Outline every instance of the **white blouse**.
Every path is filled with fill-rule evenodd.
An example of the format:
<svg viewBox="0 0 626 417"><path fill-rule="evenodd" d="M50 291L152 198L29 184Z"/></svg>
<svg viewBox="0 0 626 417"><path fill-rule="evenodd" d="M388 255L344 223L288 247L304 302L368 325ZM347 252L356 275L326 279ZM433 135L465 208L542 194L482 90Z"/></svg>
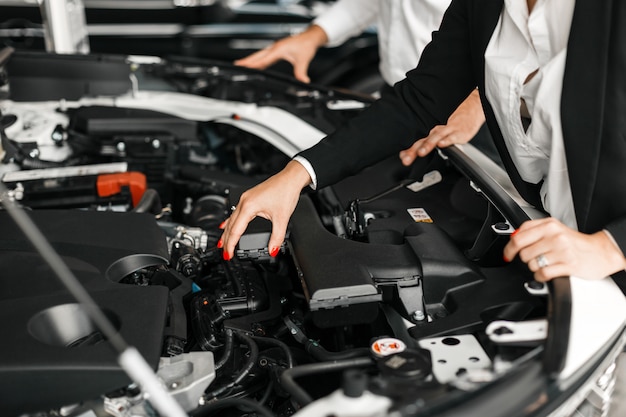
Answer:
<svg viewBox="0 0 626 417"><path fill-rule="evenodd" d="M543 182L540 193L544 207L548 213L572 228L577 229L563 140L560 105L567 46L575 0L538 0L529 16L526 0L505 0L505 6L485 53L485 94L492 107L510 154L522 178L531 183ZM530 118L530 124L522 124L522 103L527 109L525 116Z"/></svg>
<svg viewBox="0 0 626 417"><path fill-rule="evenodd" d="M328 46L336 46L342 43L350 37L360 33L369 26L373 24L377 26L380 60L380 73L387 84L391 85L405 78L405 73L416 67L424 47L432 40L432 32L438 29L445 11L450 4L450 0L339 0L330 8L316 19L314 23L320 26L326 33L329 39Z"/></svg>

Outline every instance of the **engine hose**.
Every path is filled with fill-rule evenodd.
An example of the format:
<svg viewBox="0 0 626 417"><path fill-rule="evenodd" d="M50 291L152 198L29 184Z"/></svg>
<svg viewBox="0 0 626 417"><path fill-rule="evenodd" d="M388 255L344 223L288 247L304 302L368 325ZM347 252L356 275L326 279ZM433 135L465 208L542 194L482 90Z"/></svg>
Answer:
<svg viewBox="0 0 626 417"><path fill-rule="evenodd" d="M258 401L260 404L264 404L268 400L270 395L273 390L274 386L274 380L270 379L264 392L262 396Z"/></svg>
<svg viewBox="0 0 626 417"><path fill-rule="evenodd" d="M209 398L216 397L234 387L246 378L257 362L259 353L258 347L252 338L241 332L235 332L236 336L242 341L248 345L249 349L249 355L248 360L235 379L230 383L218 389L206 394L204 398Z"/></svg>
<svg viewBox="0 0 626 417"><path fill-rule="evenodd" d="M152 189L147 189L144 193L140 200L137 204L132 211L138 213L149 213L155 215L160 214L162 210L162 205L160 197L156 190Z"/></svg>
<svg viewBox="0 0 626 417"><path fill-rule="evenodd" d="M279 340L271 338L255 336L252 336L252 339L258 342L276 345L282 349L285 354L287 361L287 368L293 368L294 364L293 356L288 346L283 342Z"/></svg>
<svg viewBox="0 0 626 417"><path fill-rule="evenodd" d="M296 402L302 406L305 406L313 402L313 398L302 388L295 382L295 378L305 376L342 370L355 367L365 367L373 364L373 359L363 357L361 358L348 359L340 361L325 362L301 365L285 370L280 376L280 383L282 388L289 393Z"/></svg>
<svg viewBox="0 0 626 417"><path fill-rule="evenodd" d="M285 317L283 320L289 332L294 338L298 342L304 345L305 351L315 359L324 362L335 361L359 357L369 356L371 351L367 348L358 348L336 352L332 352L327 350L316 341L311 339L307 338L303 331L292 321L290 317Z"/></svg>
<svg viewBox="0 0 626 417"><path fill-rule="evenodd" d="M38 169L57 168L63 165L58 162L41 160L28 156L19 162L22 168L27 169Z"/></svg>
<svg viewBox="0 0 626 417"><path fill-rule="evenodd" d="M246 398L229 398L225 399L213 401L191 412L189 417L208 417L212 416L214 411L228 407L234 407L243 408L255 411L259 415L265 417L275 417L275 415L266 407L261 404Z"/></svg>
<svg viewBox="0 0 626 417"><path fill-rule="evenodd" d="M233 340L234 338L232 329L226 329L225 334L225 344L223 348L223 352L222 356L219 361L215 365L215 370L218 370L222 368L230 358L233 350Z"/></svg>
<svg viewBox="0 0 626 417"><path fill-rule="evenodd" d="M332 352L327 350L315 341L310 339L305 344L305 351L318 361L326 362L331 361L336 361L354 358L365 357L371 355L370 349L366 348L358 348L337 352Z"/></svg>

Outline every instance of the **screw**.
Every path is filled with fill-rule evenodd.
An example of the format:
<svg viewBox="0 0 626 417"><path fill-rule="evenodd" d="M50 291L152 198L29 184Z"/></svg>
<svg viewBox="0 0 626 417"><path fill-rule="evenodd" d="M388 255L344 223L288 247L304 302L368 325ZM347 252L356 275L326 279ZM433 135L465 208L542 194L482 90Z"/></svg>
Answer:
<svg viewBox="0 0 626 417"><path fill-rule="evenodd" d="M116 145L116 149L120 152L125 152L125 150L126 146L124 142L118 142Z"/></svg>
<svg viewBox="0 0 626 417"><path fill-rule="evenodd" d="M425 315L423 311L421 310L416 310L413 314L413 319L417 321L421 321L425 319Z"/></svg>

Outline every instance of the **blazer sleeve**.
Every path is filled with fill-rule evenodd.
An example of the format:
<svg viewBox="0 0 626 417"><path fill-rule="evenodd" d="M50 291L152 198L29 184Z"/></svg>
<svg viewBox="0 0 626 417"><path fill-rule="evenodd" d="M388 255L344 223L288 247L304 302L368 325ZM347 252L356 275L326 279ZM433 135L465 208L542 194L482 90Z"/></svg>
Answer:
<svg viewBox="0 0 626 417"><path fill-rule="evenodd" d="M469 7L467 0L453 0L443 19L440 29L433 33L432 42L425 48L418 66L407 74L407 78L395 85L392 93L387 94L358 116L311 148L299 154L308 160L315 170L319 187L324 187L398 152L412 144L415 140L425 137L434 126L446 123L449 116L477 85L470 49Z"/></svg>

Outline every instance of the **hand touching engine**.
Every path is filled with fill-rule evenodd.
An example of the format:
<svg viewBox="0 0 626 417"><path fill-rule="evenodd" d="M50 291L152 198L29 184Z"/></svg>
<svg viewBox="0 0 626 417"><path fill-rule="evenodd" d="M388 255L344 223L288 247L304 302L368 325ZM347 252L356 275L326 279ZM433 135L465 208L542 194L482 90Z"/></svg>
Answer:
<svg viewBox="0 0 626 417"><path fill-rule="evenodd" d="M482 108L478 91L474 90L455 111L450 117L446 125L440 125L436 126L432 129L427 137L417 140L411 147L400 152L399 156L404 166L408 166L412 164L416 158L425 156L431 152L435 147L444 148L456 144L463 144L469 142L476 134L485 121L485 117Z"/></svg>
<svg viewBox="0 0 626 417"><path fill-rule="evenodd" d="M272 230L268 245L268 250L271 256L276 256L285 236L288 222L297 204L301 190L311 182L311 178L305 168L298 161L290 161L283 170L260 184L244 192L231 216L224 224L224 231L221 238L217 244L218 248L223 248L223 256L225 260L230 260L233 256L235 247L250 221L258 216L271 221L272 225Z"/></svg>
<svg viewBox="0 0 626 417"><path fill-rule="evenodd" d="M299 34L279 40L268 47L239 60L235 61L235 65L238 65L256 69L265 69L270 66L281 60L285 60L293 65L294 73L294 77L302 82L309 83L308 69L310 63L314 57L318 48L327 43L328 37L322 28L316 25L311 25L308 29Z"/></svg>

